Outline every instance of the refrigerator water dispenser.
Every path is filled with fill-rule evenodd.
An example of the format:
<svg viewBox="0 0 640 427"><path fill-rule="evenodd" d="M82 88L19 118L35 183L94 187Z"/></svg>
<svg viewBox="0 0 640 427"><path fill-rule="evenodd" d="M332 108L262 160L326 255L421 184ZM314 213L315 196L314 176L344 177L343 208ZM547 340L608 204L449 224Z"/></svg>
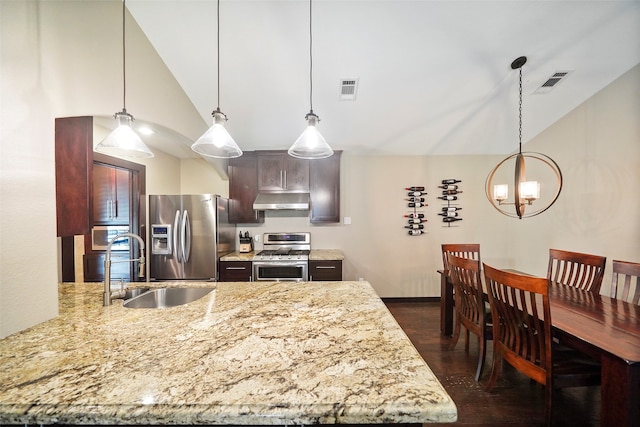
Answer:
<svg viewBox="0 0 640 427"><path fill-rule="evenodd" d="M151 228L151 237L152 241L151 244L152 254L157 255L172 255L172 236L171 231L172 225L168 224L152 224Z"/></svg>

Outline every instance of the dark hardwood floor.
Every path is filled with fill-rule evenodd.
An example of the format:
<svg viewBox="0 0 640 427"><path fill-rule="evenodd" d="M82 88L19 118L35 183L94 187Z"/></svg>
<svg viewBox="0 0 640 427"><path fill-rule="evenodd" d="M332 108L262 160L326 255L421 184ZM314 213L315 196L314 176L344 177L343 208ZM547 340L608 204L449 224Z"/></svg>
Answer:
<svg viewBox="0 0 640 427"><path fill-rule="evenodd" d="M462 335L454 351L447 349L452 337L446 337L440 334L440 302L413 302L385 300L387 306L423 358L435 374L458 407L458 424L468 426L529 426L544 425L544 391L543 387L525 377L505 363L502 374L497 385L491 393L485 392L484 387L490 374L492 361L492 344L488 343L487 360L482 377L479 383L473 379L477 363L478 349L477 337L471 334L469 354L464 351L464 339ZM586 387L554 390L553 412L554 426L598 426L600 417L600 387Z"/></svg>

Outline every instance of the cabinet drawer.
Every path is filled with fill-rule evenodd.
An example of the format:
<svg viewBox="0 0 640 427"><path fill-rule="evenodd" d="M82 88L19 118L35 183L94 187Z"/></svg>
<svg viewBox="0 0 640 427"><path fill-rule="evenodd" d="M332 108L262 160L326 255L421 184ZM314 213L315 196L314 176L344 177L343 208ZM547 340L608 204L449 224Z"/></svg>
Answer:
<svg viewBox="0 0 640 427"><path fill-rule="evenodd" d="M309 261L309 273L311 281L342 281L342 260L317 260L315 261Z"/></svg>
<svg viewBox="0 0 640 427"><path fill-rule="evenodd" d="M106 253L90 253L83 256L84 266L84 280L87 282L97 282L104 281L104 262L106 257ZM130 258L128 252L111 252L111 280L114 281L122 279L128 282L138 280L137 278L131 279L131 263L122 261ZM137 263L135 263L137 269Z"/></svg>
<svg viewBox="0 0 640 427"><path fill-rule="evenodd" d="M224 282L245 282L252 281L252 261L220 261L219 266L219 281Z"/></svg>

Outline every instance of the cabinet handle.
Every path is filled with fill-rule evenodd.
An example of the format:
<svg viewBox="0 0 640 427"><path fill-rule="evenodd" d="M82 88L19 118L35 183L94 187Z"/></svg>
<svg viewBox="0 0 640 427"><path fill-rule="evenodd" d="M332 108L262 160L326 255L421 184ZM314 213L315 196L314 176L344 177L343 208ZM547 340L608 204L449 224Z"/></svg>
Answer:
<svg viewBox="0 0 640 427"><path fill-rule="evenodd" d="M280 178L281 184L280 182L280 187L284 188L283 169L282 171L281 169L280 174Z"/></svg>
<svg viewBox="0 0 640 427"><path fill-rule="evenodd" d="M287 189L288 187L287 176L287 172L288 171L284 170L284 184L283 188Z"/></svg>
<svg viewBox="0 0 640 427"><path fill-rule="evenodd" d="M229 270L246 270L246 267L227 267L224 269Z"/></svg>
<svg viewBox="0 0 640 427"><path fill-rule="evenodd" d="M334 269L337 267L335 266L317 266L314 268L319 269Z"/></svg>

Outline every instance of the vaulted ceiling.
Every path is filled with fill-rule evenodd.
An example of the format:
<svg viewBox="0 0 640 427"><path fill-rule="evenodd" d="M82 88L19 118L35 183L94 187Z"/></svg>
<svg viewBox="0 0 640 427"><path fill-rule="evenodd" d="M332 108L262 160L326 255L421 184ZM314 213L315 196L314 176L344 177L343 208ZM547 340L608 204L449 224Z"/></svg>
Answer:
<svg viewBox="0 0 640 427"><path fill-rule="evenodd" d="M640 1L550 1L314 0L313 5L313 111L321 117L319 129L332 147L357 153L390 155L503 154L518 149L518 72L511 69L511 61L523 55L529 59L523 69L523 139L525 143L640 62ZM220 108L229 118L227 128L243 150L287 149L305 128L304 116L310 110L309 0L220 0ZM128 0L126 6L206 122L217 105L216 0ZM355 99L341 99L341 81L354 79L357 83ZM549 90L540 87L558 71L567 76Z"/></svg>

